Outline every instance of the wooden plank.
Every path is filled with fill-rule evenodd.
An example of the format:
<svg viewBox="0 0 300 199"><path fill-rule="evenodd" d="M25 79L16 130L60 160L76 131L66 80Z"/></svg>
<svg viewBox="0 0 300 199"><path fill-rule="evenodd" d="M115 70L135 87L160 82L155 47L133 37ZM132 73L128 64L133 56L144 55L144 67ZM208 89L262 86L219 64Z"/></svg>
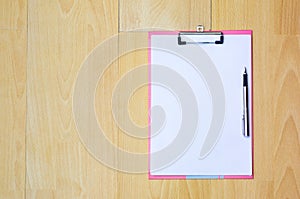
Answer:
<svg viewBox="0 0 300 199"><path fill-rule="evenodd" d="M274 190L276 198L300 198L300 136L300 99L300 60L299 56L300 48L300 36L272 36L273 40L276 40L276 44L274 43L270 44L270 49L275 49L272 52L272 59L270 56L270 67L272 67L272 75L269 80L273 91L273 99L270 105L273 110L273 114L271 115L271 119L274 126L272 134L274 137L274 143L273 147L274 151L272 155L273 169Z"/></svg>
<svg viewBox="0 0 300 199"><path fill-rule="evenodd" d="M28 37L29 41L28 52L28 95L27 146L27 171L26 194L27 198L43 198L47 197L64 198L114 198L116 193L116 171L107 168L94 158L87 150L80 140L73 117L72 106L73 89L81 64L89 53L103 40L118 32L118 23L117 19L118 8L117 1L102 1L98 0L86 1L50 1L46 3L42 0L38 1L31 0L29 4L29 18ZM110 85L110 77L106 83Z"/></svg>
<svg viewBox="0 0 300 199"><path fill-rule="evenodd" d="M147 154L148 146L147 138L148 114L148 92L147 85L143 85L139 82L143 82L147 83L148 77L147 70L138 70L142 68L146 69L148 62L148 52L146 47L148 46L148 32L124 32L119 34L119 53L128 52L122 56L120 53L119 65L119 69L121 76L119 81L126 78L126 80L123 84L122 91L124 92L134 86L136 89L131 95L129 99L122 98L122 93L119 93L119 102L125 109L128 113L130 122L132 123L135 128L131 128L127 124L127 128L119 131L118 136L118 147L134 154ZM135 174L131 172L118 173L118 198L146 198L152 195L150 187L152 183L148 180L147 169L141 174ZM160 189L152 190L154 195L159 195ZM124 113L119 122L123 123L127 117L126 117ZM147 165L147 159L145 159L144 165ZM133 75L135 71L140 71ZM141 162L137 162L136 164L141 164ZM162 183L154 183L160 185ZM135 188L139 186L139 190Z"/></svg>
<svg viewBox="0 0 300 199"><path fill-rule="evenodd" d="M283 1L279 0L274 0L273 7L271 9L273 16L274 23L271 23L274 25L275 31L276 34L289 35L291 35L300 34L300 1L296 0Z"/></svg>
<svg viewBox="0 0 300 199"><path fill-rule="evenodd" d="M24 195L25 183L25 135L26 113L26 46L27 42L26 35L26 31L12 30L0 30L0 58L1 62L0 67L0 104L1 108L0 115L0 149L1 153L0 158L0 163L1 167L0 172L1 179L0 180L0 198L22 198Z"/></svg>
<svg viewBox="0 0 300 199"><path fill-rule="evenodd" d="M205 29L210 29L211 25L211 0L184 0L186 1L178 0L169 1L165 0L145 0L141 1L137 0L120 0L120 31L132 31L140 29L142 30L149 29L178 30L195 30L197 25L202 24L207 28Z"/></svg>
<svg viewBox="0 0 300 199"><path fill-rule="evenodd" d="M27 26L27 0L14 0L10 1L2 0L0 2L0 10L1 8L0 15L0 29L22 29L26 30Z"/></svg>

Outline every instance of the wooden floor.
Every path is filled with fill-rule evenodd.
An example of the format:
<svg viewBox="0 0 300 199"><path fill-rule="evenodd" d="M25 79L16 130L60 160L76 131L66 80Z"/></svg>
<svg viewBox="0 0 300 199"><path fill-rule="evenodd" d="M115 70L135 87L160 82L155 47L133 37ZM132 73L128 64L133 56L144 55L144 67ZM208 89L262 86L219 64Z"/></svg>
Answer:
<svg viewBox="0 0 300 199"><path fill-rule="evenodd" d="M300 198L300 36L300 0L247 0L243 1L229 0L110 0L106 1L96 0L85 1L63 0L50 1L38 0L0 0L0 7L0 125L0 198L229 198ZM87 55L101 42L114 35L126 34L126 31L138 31L153 28L185 30L194 28L200 23L211 29L253 29L254 73L254 126L255 130L254 147L254 180L175 180L149 181L146 174L130 174L110 169L98 162L85 148L79 138L72 112L72 98L74 84L81 65ZM102 124L108 138L118 147L134 152L147 152L147 144L145 140L137 140L125 135L115 124L109 106L103 106L111 101L112 89L119 78L133 67L147 62L147 51L138 51L122 57L111 65L98 84L95 97L98 120ZM144 87L132 97L129 107L132 117L138 124L145 125L147 121L147 93ZM116 49L122 49L127 42L120 39Z"/></svg>

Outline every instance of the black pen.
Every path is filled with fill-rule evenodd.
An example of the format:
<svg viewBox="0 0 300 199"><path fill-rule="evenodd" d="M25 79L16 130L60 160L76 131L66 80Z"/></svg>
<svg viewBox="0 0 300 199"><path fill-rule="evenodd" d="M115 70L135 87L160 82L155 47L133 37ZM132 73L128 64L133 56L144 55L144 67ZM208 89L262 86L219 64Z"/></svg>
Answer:
<svg viewBox="0 0 300 199"><path fill-rule="evenodd" d="M245 70L243 74L243 117L244 133L243 131L244 136L248 137L250 135L249 130L249 117L248 100L248 77L246 68L245 66Z"/></svg>

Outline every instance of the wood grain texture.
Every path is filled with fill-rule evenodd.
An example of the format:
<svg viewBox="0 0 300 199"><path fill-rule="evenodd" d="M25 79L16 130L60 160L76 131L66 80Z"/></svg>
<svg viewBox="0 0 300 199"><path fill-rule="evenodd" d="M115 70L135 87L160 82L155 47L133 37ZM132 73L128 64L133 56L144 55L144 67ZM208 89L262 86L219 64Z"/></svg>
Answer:
<svg viewBox="0 0 300 199"><path fill-rule="evenodd" d="M119 64L120 72L123 78L130 75L133 71L138 70L144 66L147 66L148 62L148 50L142 47L148 46L148 32L124 32L119 34L119 52L127 51L124 49L136 49L123 55L120 54ZM148 180L147 170L140 174L118 173L118 198L151 198L155 195L159 197L161 188L160 189L161 182L152 182ZM135 125L141 128L148 126L148 91L146 85L138 84L141 87L134 92L128 100L128 104L127 109L131 118L130 118ZM148 143L144 136L147 136L147 131L142 130L135 132L135 129L130 128L126 131L120 130L118 137L118 146L124 150L134 153L140 153L145 154L148 150ZM126 85L135 85L136 79L142 78L140 79L148 80L148 75L147 70L141 70L137 75L133 76L126 81ZM125 100L120 97L120 103ZM156 189L153 189L153 184ZM132 133L139 133L137 135ZM138 138L134 136L141 136Z"/></svg>
<svg viewBox="0 0 300 199"><path fill-rule="evenodd" d="M129 1L121 0L119 6L116 0L106 1L96 0L86 1L60 0L54 1L28 0L28 55L26 50L27 38L27 2L22 0L1 1L0 34L0 104L1 108L0 133L0 198L78 198L258 198L300 198L300 91L300 47L299 0L286 1L274 0L258 1L212 0L212 8L209 1L149 1ZM254 103L254 145L255 149L254 160L255 180L165 180L149 181L146 174L130 174L116 171L101 164L90 154L80 140L72 113L72 97L74 84L81 64L85 58L100 42L121 31L156 27L164 29L194 29L198 23L205 24L207 29L212 21L212 29L253 29ZM107 136L113 144L127 151L144 153L146 149L146 140L135 139L118 128L111 113L111 99L114 87L122 77L134 68L147 62L146 50L139 50L122 56L111 64L99 81L95 95L95 108L98 121L103 127ZM147 123L147 117L143 117L147 111L147 93L144 87L133 93L128 105L131 117L138 125L143 126ZM147 40L145 33L130 33L136 47ZM118 46L112 46L120 51L129 44L121 39L121 32Z"/></svg>
<svg viewBox="0 0 300 199"><path fill-rule="evenodd" d="M207 30L211 28L211 0L184 0L186 1L178 0L142 0L144 1L136 0L120 0L120 31L133 31L139 29L149 29L156 28L154 29L185 30L195 30L196 26L200 24L203 24Z"/></svg>
<svg viewBox="0 0 300 199"><path fill-rule="evenodd" d="M81 64L85 58L95 46L105 39L118 31L117 18L118 8L117 1L102 1L98 0L86 1L52 1L46 2L31 0L27 9L29 13L28 30L28 89L27 142L27 171L26 194L27 198L114 198L116 193L116 182L115 171L104 166L92 157L81 142L77 133L72 112L72 99L73 87Z"/></svg>
<svg viewBox="0 0 300 199"><path fill-rule="evenodd" d="M273 15L274 23L272 23L274 26L275 32L276 34L280 34L291 35L300 34L300 2L297 0L282 1L280 0L274 0L274 6L271 11L272 11Z"/></svg>
<svg viewBox="0 0 300 199"><path fill-rule="evenodd" d="M27 34L26 29L27 23L26 18L27 12L27 0L19 0L17 1L0 1L0 58L1 62L0 67L0 147L0 198L20 198L24 197L25 189L25 136L26 114L26 84L27 40Z"/></svg>
<svg viewBox="0 0 300 199"><path fill-rule="evenodd" d="M0 154L0 198L21 198L24 196L25 184L25 136L26 112L26 31L8 30L0 30L0 58L1 62L0 67L0 110Z"/></svg>
<svg viewBox="0 0 300 199"><path fill-rule="evenodd" d="M133 85L137 86L135 91L134 91L129 99L122 99L122 94L119 94L119 103L124 105L128 112L130 118L129 118L136 127L140 128L140 131L134 133L135 129L129 128L128 127L127 131L121 130L118 134L118 146L128 151L136 153L148 153L148 142L147 138L148 134L148 87L147 83L148 79L148 72L147 68L148 64L148 32L125 32L119 34L119 47L120 57L118 61L119 67L120 76L119 81L123 78L129 77L126 82L123 90L125 91ZM126 49L134 49L134 50L125 54L120 53L128 50ZM131 75L135 71L140 71L135 75ZM143 82L143 80L145 84L137 84L137 82ZM124 115L120 120L125 119Z"/></svg>
<svg viewBox="0 0 300 199"><path fill-rule="evenodd" d="M18 29L22 29L26 30L27 26L27 0L15 0L9 1L5 0L1 0L0 3L0 29L14 29L14 30Z"/></svg>
<svg viewBox="0 0 300 199"><path fill-rule="evenodd" d="M270 104L273 110L272 118L274 125L273 133L275 138L273 147L274 149L272 161L274 165L273 170L274 189L276 197L281 198L300 198L300 136L300 66L300 59L297 52L300 52L300 36L274 36L277 42L276 48L274 48L274 43L271 48L277 49L272 52L278 58L272 61L271 62L273 66L271 82L275 88L273 94L273 103Z"/></svg>

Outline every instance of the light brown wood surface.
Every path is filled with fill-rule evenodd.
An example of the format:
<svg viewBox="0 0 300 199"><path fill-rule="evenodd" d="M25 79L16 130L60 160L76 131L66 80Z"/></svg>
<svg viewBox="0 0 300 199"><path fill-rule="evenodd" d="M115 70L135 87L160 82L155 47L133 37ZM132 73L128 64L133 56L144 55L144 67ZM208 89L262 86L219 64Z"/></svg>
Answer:
<svg viewBox="0 0 300 199"><path fill-rule="evenodd" d="M0 61L1 59L0 68L0 198L25 198L25 137L26 115L26 76L27 54L27 33L26 29L27 25L27 2L23 0L18 1L0 1Z"/></svg>
<svg viewBox="0 0 300 199"><path fill-rule="evenodd" d="M195 29L195 26L199 24L199 23L205 25L206 29L211 29L211 0L203 0L199 1L193 0L184 0L186 1L178 0L142 0L144 1L136 0L120 0L120 9L119 17L120 31L129 31L153 29L180 30L190 30L191 28Z"/></svg>
<svg viewBox="0 0 300 199"><path fill-rule="evenodd" d="M113 0L107 1L95 0L87 1L61 0L53 1L31 0L0 1L0 58L1 62L0 87L0 198L231 198L300 198L300 56L300 4L298 0L283 1L279 0L253 1L216 0L208 1L191 0L187 1L153 1L147 0L139 1ZM167 180L149 181L146 174L131 174L114 170L102 164L90 154L80 139L73 116L72 103L75 82L81 65L92 50L100 43L113 36L119 37L118 42L107 50L107 54L116 49L120 52L130 45L137 46L148 41L145 33L137 32L125 33L137 29L152 28L175 29L194 29L200 22L210 29L253 29L254 103L254 180ZM111 112L113 89L119 80L133 69L147 63L147 52L145 48L121 56L111 64L97 84L95 95L95 111L99 124L103 127L106 137L117 147L135 153L144 153L148 150L146 140L136 139L119 129ZM147 123L147 89L142 87L133 94L128 104L130 115L136 124L144 127ZM128 34L133 44L123 39L122 34Z"/></svg>
<svg viewBox="0 0 300 199"><path fill-rule="evenodd" d="M0 101L1 107L0 118L0 149L1 153L0 158L0 198L21 198L24 196L25 186L25 129L26 119L25 115L26 109L26 32L22 30L0 30L0 56L1 62L0 67L1 71L0 76Z"/></svg>
<svg viewBox="0 0 300 199"><path fill-rule="evenodd" d="M0 8L1 12L0 17L0 29L11 30L23 29L26 30L27 26L27 0L15 0L11 1L1 0L0 3Z"/></svg>

